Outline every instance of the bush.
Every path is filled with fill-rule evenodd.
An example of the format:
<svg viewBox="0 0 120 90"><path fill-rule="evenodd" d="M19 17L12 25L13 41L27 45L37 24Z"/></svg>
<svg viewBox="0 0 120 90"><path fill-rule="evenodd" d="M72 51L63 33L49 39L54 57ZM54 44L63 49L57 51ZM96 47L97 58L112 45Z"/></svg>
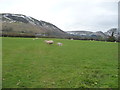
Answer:
<svg viewBox="0 0 120 90"><path fill-rule="evenodd" d="M112 42L116 41L115 37L113 36L111 36L106 40Z"/></svg>

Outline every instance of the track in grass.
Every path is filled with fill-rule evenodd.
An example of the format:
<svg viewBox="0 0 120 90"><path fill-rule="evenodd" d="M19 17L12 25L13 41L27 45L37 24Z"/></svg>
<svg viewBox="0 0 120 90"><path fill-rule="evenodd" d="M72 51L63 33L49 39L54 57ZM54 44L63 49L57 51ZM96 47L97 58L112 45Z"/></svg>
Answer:
<svg viewBox="0 0 120 90"><path fill-rule="evenodd" d="M105 88L114 88L118 87L118 50L117 52L118 45L119 44L111 42L91 41L72 40L62 39L51 39L55 41L55 44L51 45L44 43L44 40L50 40L47 38L41 38L34 40L32 39L34 38L16 38L4 37L3 39L2 37L3 43L3 48L2 46L3 54L3 58L2 56L3 62L3 88L95 88L93 87L98 88L100 87ZM56 42L62 42L64 46L57 46Z"/></svg>

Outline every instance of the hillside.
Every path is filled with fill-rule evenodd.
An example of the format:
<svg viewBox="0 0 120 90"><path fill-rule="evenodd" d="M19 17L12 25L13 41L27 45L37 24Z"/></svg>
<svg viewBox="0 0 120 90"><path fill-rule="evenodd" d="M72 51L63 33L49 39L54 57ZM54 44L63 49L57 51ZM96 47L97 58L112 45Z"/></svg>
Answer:
<svg viewBox="0 0 120 90"><path fill-rule="evenodd" d="M74 35L82 38L83 39L90 39L101 40L105 40L109 38L109 36L111 36L113 32L113 35L116 39L117 40L120 35L120 31L116 28L112 28L106 32L99 31L95 32L87 31L67 31L68 34Z"/></svg>
<svg viewBox="0 0 120 90"><path fill-rule="evenodd" d="M114 36L114 37L118 38L120 35L120 30L116 29L117 28L113 28L104 33L109 36L113 35L112 34L113 32L114 34L113 33Z"/></svg>
<svg viewBox="0 0 120 90"><path fill-rule="evenodd" d="M68 34L60 29L54 25L45 21L40 20L40 21L29 16L26 16L21 14L17 14L3 13L2 15L1 13L2 19L2 31L1 29L3 36L7 35L8 36L31 36L35 37L33 36L42 37L54 37L63 38L67 37Z"/></svg>

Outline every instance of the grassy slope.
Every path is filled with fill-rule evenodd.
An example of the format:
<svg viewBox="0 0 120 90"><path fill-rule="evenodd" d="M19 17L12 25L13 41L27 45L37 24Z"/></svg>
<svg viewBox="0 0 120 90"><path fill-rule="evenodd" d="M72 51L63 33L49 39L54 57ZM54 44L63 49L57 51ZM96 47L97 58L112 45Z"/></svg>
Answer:
<svg viewBox="0 0 120 90"><path fill-rule="evenodd" d="M19 31L22 31L36 33L42 33L46 30L42 28L41 27L30 24L20 23L14 22L16 23L4 23L6 22L2 23L2 27L3 29L10 28L11 27L14 32L18 32L19 34Z"/></svg>
<svg viewBox="0 0 120 90"><path fill-rule="evenodd" d="M56 88L70 87L74 87L72 88L79 87L106 87L104 88L113 87L118 87L118 60L117 43L108 42L88 41L71 40L57 39L52 39L57 42L61 42L65 45L61 46L53 45L48 45L44 43L44 41L46 39L32 40L32 38L3 38L3 87L18 87L41 88L47 87L49 88L53 88L58 87Z"/></svg>

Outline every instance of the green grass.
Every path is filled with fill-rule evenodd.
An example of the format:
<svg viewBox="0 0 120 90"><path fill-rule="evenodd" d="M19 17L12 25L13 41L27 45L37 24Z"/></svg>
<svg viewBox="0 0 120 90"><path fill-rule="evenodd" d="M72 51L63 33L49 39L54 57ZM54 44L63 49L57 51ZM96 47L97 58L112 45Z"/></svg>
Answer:
<svg viewBox="0 0 120 90"><path fill-rule="evenodd" d="M2 49L3 51L2 56L3 62L2 66L3 70L3 88L117 88L118 86L118 44L113 42L90 41L73 40L59 39L51 39L57 42L62 42L64 46L57 46L56 44L52 45L47 45L49 44L44 43L44 40L48 40L48 37L47 39L43 38L37 39L39 40L34 40L31 38L11 38L6 37L2 38L3 44Z"/></svg>

